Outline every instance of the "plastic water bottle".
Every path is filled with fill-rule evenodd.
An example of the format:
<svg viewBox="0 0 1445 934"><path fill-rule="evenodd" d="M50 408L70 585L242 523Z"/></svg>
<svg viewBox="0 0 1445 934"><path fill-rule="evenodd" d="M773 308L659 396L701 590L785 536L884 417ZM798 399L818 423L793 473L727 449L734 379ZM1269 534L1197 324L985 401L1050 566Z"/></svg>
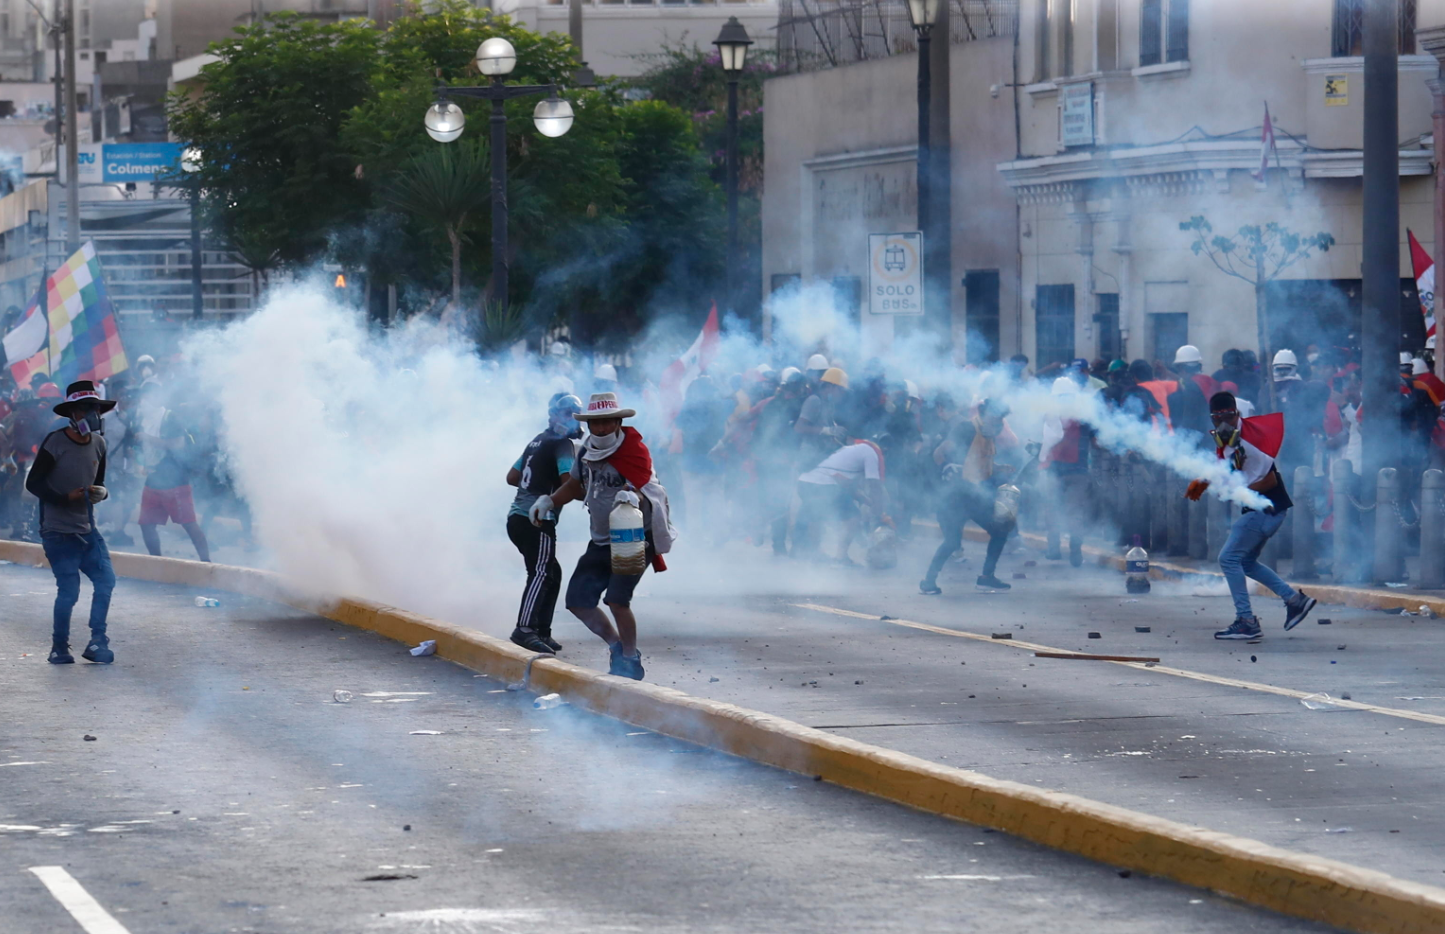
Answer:
<svg viewBox="0 0 1445 934"><path fill-rule="evenodd" d="M213 608L221 606L219 599L207 597L197 596L194 601L195 607Z"/></svg>
<svg viewBox="0 0 1445 934"><path fill-rule="evenodd" d="M643 513L640 508L623 499L619 499L609 517L611 560L612 573L620 575L641 575L646 567L646 545Z"/></svg>
<svg viewBox="0 0 1445 934"><path fill-rule="evenodd" d="M1135 534L1133 545L1125 555L1126 567L1126 591L1131 594L1140 594L1150 592L1149 568L1150 569L1148 552L1141 546L1141 537Z"/></svg>
<svg viewBox="0 0 1445 934"><path fill-rule="evenodd" d="M556 693L552 693L538 697L534 701L534 708L540 710L553 709L565 705L566 701L561 698L560 694Z"/></svg>
<svg viewBox="0 0 1445 934"><path fill-rule="evenodd" d="M338 689L333 692L333 698L334 702L343 704L351 702L354 696L352 692Z"/></svg>

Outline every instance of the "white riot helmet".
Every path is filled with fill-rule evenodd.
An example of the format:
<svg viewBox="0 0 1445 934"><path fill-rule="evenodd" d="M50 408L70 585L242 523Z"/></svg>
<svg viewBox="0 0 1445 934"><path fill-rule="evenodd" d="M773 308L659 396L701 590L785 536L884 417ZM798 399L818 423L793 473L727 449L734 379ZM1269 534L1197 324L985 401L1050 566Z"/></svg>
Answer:
<svg viewBox="0 0 1445 934"><path fill-rule="evenodd" d="M611 364L607 363L603 363L596 366L594 373L594 380L603 381L617 382L617 373L615 367Z"/></svg>
<svg viewBox="0 0 1445 934"><path fill-rule="evenodd" d="M1272 363L1273 380L1277 382L1302 379L1298 374L1298 362L1295 353L1288 349L1281 349L1274 356Z"/></svg>
<svg viewBox="0 0 1445 934"><path fill-rule="evenodd" d="M790 366L781 371L780 378L780 382L786 383L792 376L800 374L802 371L795 367Z"/></svg>
<svg viewBox="0 0 1445 934"><path fill-rule="evenodd" d="M1179 347L1176 352L1174 360L1174 364L1202 363L1202 355L1196 346L1187 344Z"/></svg>
<svg viewBox="0 0 1445 934"><path fill-rule="evenodd" d="M1413 362L1413 355L1407 351L1399 351L1399 364L1401 368L1412 366Z"/></svg>
<svg viewBox="0 0 1445 934"><path fill-rule="evenodd" d="M807 360L806 369L810 371L822 371L830 368L829 362L825 356L821 354L814 354Z"/></svg>
<svg viewBox="0 0 1445 934"><path fill-rule="evenodd" d="M1436 336L1432 334L1427 339L1424 349L1433 351L1436 347Z"/></svg>
<svg viewBox="0 0 1445 934"><path fill-rule="evenodd" d="M1412 360L1412 374L1417 376L1428 372L1428 368L1424 360L1420 357L1414 357Z"/></svg>

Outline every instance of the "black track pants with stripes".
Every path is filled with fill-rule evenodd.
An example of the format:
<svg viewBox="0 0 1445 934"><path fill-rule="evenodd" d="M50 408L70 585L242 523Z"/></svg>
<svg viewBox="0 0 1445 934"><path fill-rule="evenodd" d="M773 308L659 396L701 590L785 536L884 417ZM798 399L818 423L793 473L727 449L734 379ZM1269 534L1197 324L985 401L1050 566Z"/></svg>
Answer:
<svg viewBox="0 0 1445 934"><path fill-rule="evenodd" d="M555 608L562 582L562 569L556 557L556 539L555 522L546 522L540 527L534 526L527 517L512 515L507 518L508 537L523 556L527 572L527 580L520 607L517 626L531 629L540 634L550 636Z"/></svg>

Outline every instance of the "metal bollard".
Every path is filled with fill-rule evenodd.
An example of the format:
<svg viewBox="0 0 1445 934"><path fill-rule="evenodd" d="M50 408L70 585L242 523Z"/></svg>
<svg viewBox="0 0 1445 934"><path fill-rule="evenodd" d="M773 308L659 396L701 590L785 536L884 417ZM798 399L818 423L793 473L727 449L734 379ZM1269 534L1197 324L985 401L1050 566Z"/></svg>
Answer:
<svg viewBox="0 0 1445 934"><path fill-rule="evenodd" d="M1294 504L1291 510L1294 536L1293 565L1293 578L1312 581L1318 577L1315 560L1316 546L1314 503L1314 487L1316 480L1312 468L1300 465L1295 471L1293 488L1289 491Z"/></svg>
<svg viewBox="0 0 1445 934"><path fill-rule="evenodd" d="M1168 543L1168 516L1170 504L1170 494L1169 473L1162 465L1149 465L1146 475L1150 493L1149 511L1150 521L1149 550L1160 555L1165 554Z"/></svg>
<svg viewBox="0 0 1445 934"><path fill-rule="evenodd" d="M1187 484L1180 476L1166 469L1163 482L1165 507L1167 512L1167 555L1174 557L1186 556L1189 552L1189 540L1188 535L1190 502L1182 495Z"/></svg>
<svg viewBox="0 0 1445 934"><path fill-rule="evenodd" d="M1230 533L1232 524L1240 507L1232 502L1227 502L1207 494L1201 501L1207 502L1206 514L1207 557L1211 560L1216 559Z"/></svg>
<svg viewBox="0 0 1445 934"><path fill-rule="evenodd" d="M1421 482L1419 527L1420 533L1420 588L1445 588L1445 513L1445 476L1439 469L1431 469L1424 472Z"/></svg>
<svg viewBox="0 0 1445 934"><path fill-rule="evenodd" d="M1376 487L1373 580L1378 583L1401 581L1403 575L1403 532L1398 515L1399 477L1395 468L1380 468Z"/></svg>
<svg viewBox="0 0 1445 934"><path fill-rule="evenodd" d="M1359 561L1358 528L1359 518L1351 500L1355 477L1350 461L1340 459L1331 466L1333 534L1333 564L1332 571L1334 580L1341 583L1355 579Z"/></svg>

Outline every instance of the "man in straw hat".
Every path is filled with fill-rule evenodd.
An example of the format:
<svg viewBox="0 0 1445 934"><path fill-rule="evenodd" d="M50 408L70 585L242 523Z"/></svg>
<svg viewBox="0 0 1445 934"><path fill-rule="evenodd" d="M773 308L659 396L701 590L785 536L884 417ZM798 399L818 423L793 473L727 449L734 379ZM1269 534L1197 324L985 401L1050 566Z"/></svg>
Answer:
<svg viewBox="0 0 1445 934"><path fill-rule="evenodd" d="M656 572L667 569L660 556L669 551L675 536L670 520L667 496L653 472L651 456L638 431L621 423L636 414L633 409L620 407L614 392L592 393L586 410L575 415L590 431L569 479L552 495L541 495L529 508L534 526L546 521L546 516L567 503L583 499L589 512L591 535L587 549L579 560L567 588L565 606L609 646L609 673L640 680L645 676L636 640L636 620L631 608L631 597L642 575L615 574L612 569L610 515L616 503L625 499L643 510L648 559ZM603 595L617 625L597 606Z"/></svg>
<svg viewBox="0 0 1445 934"><path fill-rule="evenodd" d="M57 597L54 605L52 646L48 661L54 664L73 664L69 643L71 613L79 598L81 572L89 577L94 587L89 621L91 637L81 656L91 662L106 664L114 660L107 636L106 623L115 577L105 542L96 526L93 506L108 497L104 486L107 450L102 431L102 416L117 404L102 398L91 381L78 381L68 386L65 398L52 410L70 423L46 436L38 450L26 482L26 489L40 500L39 525L43 548L57 582Z"/></svg>

